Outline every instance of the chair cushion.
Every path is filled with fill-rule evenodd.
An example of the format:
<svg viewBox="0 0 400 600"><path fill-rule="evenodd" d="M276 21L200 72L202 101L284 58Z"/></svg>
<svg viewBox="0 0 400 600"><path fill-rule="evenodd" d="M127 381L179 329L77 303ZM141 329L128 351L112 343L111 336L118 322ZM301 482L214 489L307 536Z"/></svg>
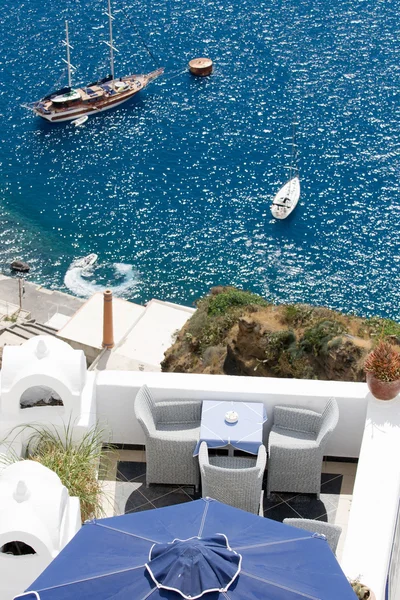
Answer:
<svg viewBox="0 0 400 600"><path fill-rule="evenodd" d="M315 434L302 431L297 431L274 426L270 432L269 441L269 446L285 448L298 448L314 446L317 447Z"/></svg>
<svg viewBox="0 0 400 600"><path fill-rule="evenodd" d="M157 431L162 431L164 436L170 432L171 433L171 437L176 438L177 432L182 439L183 440L193 440L197 441L199 437L199 427L198 423L194 422L195 423L158 423L157 427Z"/></svg>

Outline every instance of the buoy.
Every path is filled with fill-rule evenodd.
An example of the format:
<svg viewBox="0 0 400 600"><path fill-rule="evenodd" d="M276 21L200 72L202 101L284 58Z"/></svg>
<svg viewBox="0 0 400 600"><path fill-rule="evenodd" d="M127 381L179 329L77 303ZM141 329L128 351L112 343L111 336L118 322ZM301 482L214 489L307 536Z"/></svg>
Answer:
<svg viewBox="0 0 400 600"><path fill-rule="evenodd" d="M213 69L213 63L211 59L207 58L194 58L189 63L189 69L192 74L198 76L206 76L211 74Z"/></svg>

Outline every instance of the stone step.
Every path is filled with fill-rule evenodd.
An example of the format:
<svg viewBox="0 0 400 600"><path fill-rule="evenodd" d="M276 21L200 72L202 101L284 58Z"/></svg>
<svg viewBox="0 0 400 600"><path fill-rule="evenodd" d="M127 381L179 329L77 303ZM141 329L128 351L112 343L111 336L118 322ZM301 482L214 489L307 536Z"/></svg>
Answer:
<svg viewBox="0 0 400 600"><path fill-rule="evenodd" d="M35 322L29 323L31 322L27 322L23 324L23 326L27 331L31 331L34 335L48 334L49 335L55 335L57 331L57 329L47 325L41 323Z"/></svg>
<svg viewBox="0 0 400 600"><path fill-rule="evenodd" d="M56 334L56 330L35 322L17 323L19 322L6 325L0 334L0 346L4 346L5 344L16 345L20 344L38 335L50 335L54 336Z"/></svg>

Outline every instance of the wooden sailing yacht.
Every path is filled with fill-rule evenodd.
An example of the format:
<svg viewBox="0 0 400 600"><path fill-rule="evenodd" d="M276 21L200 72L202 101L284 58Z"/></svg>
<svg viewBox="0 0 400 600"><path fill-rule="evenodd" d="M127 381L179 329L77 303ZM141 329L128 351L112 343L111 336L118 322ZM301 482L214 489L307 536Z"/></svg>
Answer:
<svg viewBox="0 0 400 600"><path fill-rule="evenodd" d="M274 217L278 219L285 219L292 213L298 202L300 195L300 181L298 172L297 161L296 127L297 123L293 121L291 160L289 168L289 179L280 189L274 197L271 207L271 212Z"/></svg>
<svg viewBox="0 0 400 600"><path fill-rule="evenodd" d="M30 109L37 115L51 122L72 121L82 116L95 114L115 107L127 101L144 88L153 80L161 75L165 69L160 68L148 74L130 75L115 79L114 70L114 54L112 21L113 17L111 13L111 0L108 0L108 10L110 41L105 43L110 47L110 57L111 75L86 86L73 88L71 80L71 74L73 67L70 61L70 48L68 30L68 24L66 20L66 38L67 58L68 76L68 87L55 91L36 102L24 106Z"/></svg>

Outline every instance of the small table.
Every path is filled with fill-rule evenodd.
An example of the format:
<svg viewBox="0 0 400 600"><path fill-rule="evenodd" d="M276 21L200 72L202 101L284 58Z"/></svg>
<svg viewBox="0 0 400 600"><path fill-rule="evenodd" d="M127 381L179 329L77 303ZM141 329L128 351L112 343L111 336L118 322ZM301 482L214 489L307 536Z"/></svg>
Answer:
<svg viewBox="0 0 400 600"><path fill-rule="evenodd" d="M234 448L257 456L259 447L262 443L263 424L267 421L266 408L262 403L224 401L203 401L200 434L200 439L195 448L194 456L198 455L201 443L205 440L209 448L221 448L229 445L232 455ZM229 411L235 411L238 415L238 421L235 423L229 423L225 421L225 414Z"/></svg>

